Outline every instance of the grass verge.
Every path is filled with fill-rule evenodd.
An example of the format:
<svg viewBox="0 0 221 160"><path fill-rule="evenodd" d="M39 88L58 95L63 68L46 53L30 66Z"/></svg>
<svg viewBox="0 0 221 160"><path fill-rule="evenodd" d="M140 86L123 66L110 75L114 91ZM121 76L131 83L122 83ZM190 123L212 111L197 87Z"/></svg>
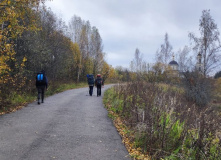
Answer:
<svg viewBox="0 0 221 160"><path fill-rule="evenodd" d="M37 95L37 91L34 87L33 92L29 93L23 93L13 92L8 96L7 100L8 104L5 104L0 110L0 115L2 115L8 113L14 112L20 109L21 109L27 105L27 104L32 102L36 100ZM85 83L70 83L60 84L57 82L58 83L51 84L46 92L45 91L45 95L46 97L71 89L73 89L85 87L89 86Z"/></svg>
<svg viewBox="0 0 221 160"><path fill-rule="evenodd" d="M130 155L133 159L141 160L150 160L150 158L147 154L143 154L142 151L142 149L138 147L138 148L136 147L135 136L134 131L130 130L130 128L126 126L120 115L118 115L114 105L119 105L115 103L118 101L113 102L114 99L116 99L116 97L114 97L114 90L115 89L111 88L107 90L106 90L104 94L103 102L108 111L108 116L112 119L115 126L117 130L122 138L122 142L123 142Z"/></svg>

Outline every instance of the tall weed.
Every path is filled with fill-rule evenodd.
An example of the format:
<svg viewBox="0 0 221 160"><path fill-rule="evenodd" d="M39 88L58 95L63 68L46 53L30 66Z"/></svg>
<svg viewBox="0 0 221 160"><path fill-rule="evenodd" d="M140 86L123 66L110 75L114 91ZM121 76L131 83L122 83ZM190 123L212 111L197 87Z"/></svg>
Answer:
<svg viewBox="0 0 221 160"><path fill-rule="evenodd" d="M105 93L105 99L110 101L108 108L119 115L123 119L125 123L134 133L133 142L134 140L134 147L141 148L144 153L148 153L153 159L185 159L183 160L190 159L196 160L207 159L221 159L220 126L218 125L221 122L220 117L211 107L198 108L195 103L189 102L185 100L184 92L180 89L159 86L154 83L149 83L140 81L138 82L129 83L126 85L122 85L112 88L110 92Z"/></svg>

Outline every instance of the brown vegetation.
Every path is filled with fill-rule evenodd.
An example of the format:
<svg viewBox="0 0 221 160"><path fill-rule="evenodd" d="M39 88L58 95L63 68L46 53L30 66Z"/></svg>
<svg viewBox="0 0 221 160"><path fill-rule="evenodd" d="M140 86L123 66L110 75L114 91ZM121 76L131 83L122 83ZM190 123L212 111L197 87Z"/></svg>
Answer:
<svg viewBox="0 0 221 160"><path fill-rule="evenodd" d="M200 108L194 101L187 101L184 90L183 89L171 87L161 87L155 83L149 83L142 81L130 83L126 85L120 85L114 88L112 95L109 92L108 97L113 97L109 99L112 106L108 109L120 115L124 122L124 124L132 130L134 135L133 140L133 144L138 148L142 148L143 153L147 153L154 159L166 158L171 159L186 159L190 158L198 160L203 159L219 159L221 152L220 133L221 129L219 125L221 121L219 113L214 108L211 104Z"/></svg>

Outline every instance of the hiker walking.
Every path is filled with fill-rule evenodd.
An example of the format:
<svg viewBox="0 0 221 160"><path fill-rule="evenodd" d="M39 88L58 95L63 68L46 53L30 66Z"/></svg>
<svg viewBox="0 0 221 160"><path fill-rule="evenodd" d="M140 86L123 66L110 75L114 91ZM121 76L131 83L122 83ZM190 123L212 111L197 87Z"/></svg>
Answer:
<svg viewBox="0 0 221 160"><path fill-rule="evenodd" d="M88 80L89 90L89 95L92 96L93 92L94 82L94 78L93 74L88 74L87 76Z"/></svg>
<svg viewBox="0 0 221 160"><path fill-rule="evenodd" d="M36 86L38 91L38 95L37 97L39 106L40 104L40 97L41 99L41 103L44 103L44 97L45 89L47 90L48 85L48 81L46 75L45 76L45 72L43 69L41 72L37 73L36 80Z"/></svg>
<svg viewBox="0 0 221 160"><path fill-rule="evenodd" d="M97 97L100 96L101 96L101 86L105 85L104 84L103 79L102 79L100 74L97 74L97 77L95 81L95 85L97 88Z"/></svg>

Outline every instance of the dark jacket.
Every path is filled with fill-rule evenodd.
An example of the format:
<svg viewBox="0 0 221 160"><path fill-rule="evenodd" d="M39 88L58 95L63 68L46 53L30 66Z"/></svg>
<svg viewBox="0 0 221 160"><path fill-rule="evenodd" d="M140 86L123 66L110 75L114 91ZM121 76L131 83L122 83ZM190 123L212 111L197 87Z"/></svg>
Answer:
<svg viewBox="0 0 221 160"><path fill-rule="evenodd" d="M98 86L97 82L100 81L101 81L101 85L104 85L103 79L100 77L98 77L95 81L95 86Z"/></svg>
<svg viewBox="0 0 221 160"><path fill-rule="evenodd" d="M45 86L47 90L48 84L48 80L46 76L45 77L45 73L43 73L44 77L43 75L43 81L41 82L37 81L37 75L36 78L36 87L43 86Z"/></svg>

